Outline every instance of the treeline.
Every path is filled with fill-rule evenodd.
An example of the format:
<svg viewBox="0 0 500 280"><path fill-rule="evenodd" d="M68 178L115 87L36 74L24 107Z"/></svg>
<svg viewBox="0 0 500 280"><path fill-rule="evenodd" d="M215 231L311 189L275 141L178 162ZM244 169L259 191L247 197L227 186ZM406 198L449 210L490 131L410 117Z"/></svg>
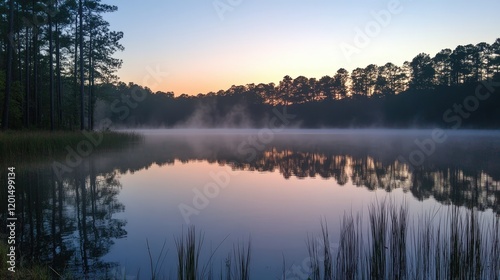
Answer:
<svg viewBox="0 0 500 280"><path fill-rule="evenodd" d="M277 84L252 84L233 86L226 90L193 96L182 94L176 97L173 92L153 92L148 88L133 84L106 85L101 87L103 100L98 106L99 118L109 117L116 124L151 127L264 127L272 116L274 107L286 106L289 113L297 116L294 125L304 127L426 127L434 126L459 128L500 128L500 94L494 81L500 81L500 38L492 44L482 43L441 50L433 57L423 52L401 66L388 63L382 66L371 64L364 68L356 68L351 73L341 67L333 76L325 76L319 79L300 76L293 78L287 75ZM479 86L481 98L475 97Z"/></svg>
<svg viewBox="0 0 500 280"><path fill-rule="evenodd" d="M93 129L93 110L97 97L95 90L96 85L113 83L117 82L117 77L114 73L121 66L122 61L112 57L115 52L124 48L119 42L124 33L110 30L110 24L103 19L103 14L116 11L116 6L104 4L99 0L57 0L35 1L8 0L0 2L0 99L2 103L2 129L32 128L37 129Z"/></svg>
<svg viewBox="0 0 500 280"><path fill-rule="evenodd" d="M423 52L399 66L389 62L381 66L372 64L351 71L341 68L333 75L316 78L286 76L278 83L234 85L228 89L193 96L185 94L177 96L172 92L152 92L148 87L120 82L114 73L121 65L122 61L111 56L124 47L119 43L124 33L110 30L109 23L102 18L103 13L116 11L118 7L103 4L98 0L19 1L9 0L0 3L2 27L0 55L0 98L2 102L2 128L75 129L100 129L110 124L101 125L101 120L110 119L114 125L158 127L261 127L267 125L275 107L287 106L288 112L297 116L293 125L305 127L359 127L376 126L393 127L426 126L500 128L500 107L499 94L493 90L494 84L488 86L489 96L485 99L470 100L480 83L486 81L500 81L500 38L491 43L482 43L457 46L454 50L445 49L432 56Z"/></svg>

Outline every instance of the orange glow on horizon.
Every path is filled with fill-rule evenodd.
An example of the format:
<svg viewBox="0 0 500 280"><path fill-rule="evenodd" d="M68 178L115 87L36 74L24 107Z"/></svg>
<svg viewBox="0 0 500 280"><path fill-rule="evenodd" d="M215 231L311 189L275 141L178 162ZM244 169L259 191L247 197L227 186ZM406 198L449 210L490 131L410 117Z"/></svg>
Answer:
<svg viewBox="0 0 500 280"><path fill-rule="evenodd" d="M221 90L226 90L233 86L245 85L253 83L255 84L266 83L264 84L273 83L278 84L282 77L276 78L270 78L266 75L259 75L253 78L251 77L236 77L233 79L229 79L225 77L203 76L199 76L196 78L191 79L186 75L175 77L178 75L169 75L165 80L160 83L154 82L153 80L149 83L142 83L133 78L127 78L124 74L122 80L133 81L137 84L150 88L154 92L173 92L177 96L182 94L193 95L198 95L199 93L206 94L210 92L216 93Z"/></svg>

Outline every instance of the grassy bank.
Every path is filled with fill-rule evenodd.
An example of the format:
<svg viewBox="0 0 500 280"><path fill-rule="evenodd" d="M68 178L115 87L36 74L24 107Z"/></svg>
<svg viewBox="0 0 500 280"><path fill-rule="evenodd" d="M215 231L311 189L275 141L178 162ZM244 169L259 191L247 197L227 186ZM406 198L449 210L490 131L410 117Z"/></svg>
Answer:
<svg viewBox="0 0 500 280"><path fill-rule="evenodd" d="M0 161L7 161L30 160L40 158L56 157L68 153L68 148L75 150L79 147L86 151L90 145L91 149L96 150L104 150L116 148L139 141L141 139L140 135L132 133L114 132L92 132L70 131L58 131L54 132L42 131L9 131L0 133L0 153L1 157Z"/></svg>
<svg viewBox="0 0 500 280"><path fill-rule="evenodd" d="M14 273L8 270L9 266L7 257L8 251L8 246L5 242L3 237L0 241L0 279L27 280L47 280L52 279L52 277L48 267L43 266L39 265L33 265L30 267L19 267L17 262Z"/></svg>

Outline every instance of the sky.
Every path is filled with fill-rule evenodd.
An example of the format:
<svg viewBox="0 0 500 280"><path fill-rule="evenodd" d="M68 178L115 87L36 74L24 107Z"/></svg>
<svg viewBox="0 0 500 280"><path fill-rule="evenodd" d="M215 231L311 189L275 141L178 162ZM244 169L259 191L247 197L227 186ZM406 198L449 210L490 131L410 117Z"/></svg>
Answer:
<svg viewBox="0 0 500 280"><path fill-rule="evenodd" d="M104 0L101 2L118 6L118 11L104 16L111 23L111 29L124 32L123 44L126 50L115 55L123 60L123 65L117 74L124 83L132 82L148 87L154 91L174 92L176 96L184 93L192 95L227 89L233 85L239 85L278 82L287 74L294 78L300 75L318 78L327 75L333 76L339 68L352 69L373 64L382 65L388 62L400 65L422 52L434 55L443 48L454 49L457 45L474 44L482 42L493 43L500 35L500 0L462 0L293 0L153 0L131 1Z"/></svg>

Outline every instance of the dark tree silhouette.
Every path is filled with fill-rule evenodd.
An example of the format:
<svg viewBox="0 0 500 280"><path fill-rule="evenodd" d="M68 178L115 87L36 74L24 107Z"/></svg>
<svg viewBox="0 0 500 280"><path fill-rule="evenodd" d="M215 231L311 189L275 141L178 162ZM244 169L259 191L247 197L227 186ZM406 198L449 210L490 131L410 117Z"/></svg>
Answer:
<svg viewBox="0 0 500 280"><path fill-rule="evenodd" d="M410 65L412 69L412 79L410 83L410 88L415 89L431 89L434 85L433 81L434 79L435 71L433 67L432 61L429 55L424 53L420 53L411 61Z"/></svg>
<svg viewBox="0 0 500 280"><path fill-rule="evenodd" d="M14 44L13 46L14 36L14 0L10 0L9 5L8 12L9 10L8 22L7 45L6 44L7 52L7 61L6 78L4 99L2 128L5 130L9 128L9 116L10 102L12 91L12 76L13 52Z"/></svg>
<svg viewBox="0 0 500 280"><path fill-rule="evenodd" d="M349 74L347 70L343 68L339 68L333 78L333 83L332 88L333 86L333 92L332 97L337 100L342 99L347 97L349 92L348 88Z"/></svg>

